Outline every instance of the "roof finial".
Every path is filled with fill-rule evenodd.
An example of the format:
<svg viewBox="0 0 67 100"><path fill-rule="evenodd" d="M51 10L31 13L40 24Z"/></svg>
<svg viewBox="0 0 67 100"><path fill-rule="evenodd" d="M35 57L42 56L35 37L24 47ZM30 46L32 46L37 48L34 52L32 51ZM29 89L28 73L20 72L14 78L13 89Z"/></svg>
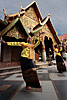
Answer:
<svg viewBox="0 0 67 100"><path fill-rule="evenodd" d="M23 12L24 11L26 10L22 7L22 4L20 4L20 6Z"/></svg>
<svg viewBox="0 0 67 100"><path fill-rule="evenodd" d="M21 9L23 9L21 2L20 5Z"/></svg>
<svg viewBox="0 0 67 100"><path fill-rule="evenodd" d="M49 17L50 15L50 10L48 15Z"/></svg>
<svg viewBox="0 0 67 100"><path fill-rule="evenodd" d="M34 0L35 2L37 1L35 0Z"/></svg>
<svg viewBox="0 0 67 100"><path fill-rule="evenodd" d="M5 9L3 7L4 15L7 16Z"/></svg>
<svg viewBox="0 0 67 100"><path fill-rule="evenodd" d="M39 17L39 22L41 22L40 18Z"/></svg>
<svg viewBox="0 0 67 100"><path fill-rule="evenodd" d="M20 19L20 9L19 12L18 16Z"/></svg>

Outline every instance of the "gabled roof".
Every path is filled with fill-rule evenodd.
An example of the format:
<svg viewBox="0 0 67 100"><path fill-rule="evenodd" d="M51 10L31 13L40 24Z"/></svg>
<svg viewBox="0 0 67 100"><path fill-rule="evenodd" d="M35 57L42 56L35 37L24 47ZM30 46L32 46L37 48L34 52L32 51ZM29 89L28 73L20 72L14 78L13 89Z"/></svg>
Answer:
<svg viewBox="0 0 67 100"><path fill-rule="evenodd" d="M58 44L60 43L60 41L56 31L52 23L50 17L47 22L47 24L53 35Z"/></svg>
<svg viewBox="0 0 67 100"><path fill-rule="evenodd" d="M62 40L63 38L63 40L67 39L67 33L64 34L59 36L59 39Z"/></svg>
<svg viewBox="0 0 67 100"><path fill-rule="evenodd" d="M31 33L35 33L43 28L43 27L46 23L50 17L50 15L49 13L47 17L46 17L35 26L31 32Z"/></svg>
<svg viewBox="0 0 67 100"><path fill-rule="evenodd" d="M36 1L33 1L33 2L29 4L29 5L24 8L23 7L21 11L26 11L31 7L33 7L36 13L37 13L38 19L39 17L41 21L43 19L40 12L38 7Z"/></svg>
<svg viewBox="0 0 67 100"><path fill-rule="evenodd" d="M59 42L60 44L60 41L57 35L57 32L56 32L54 27L52 23L50 18L50 14L48 14L48 16L43 19L43 20L39 22L40 23L36 25L31 32L31 33L35 33L43 28L44 25L47 24L54 37L58 44Z"/></svg>
<svg viewBox="0 0 67 100"><path fill-rule="evenodd" d="M31 7L33 7L36 13L38 18L40 18L40 20L42 20L42 16L41 16L40 12L36 3L36 1L33 1L33 2L29 4L29 5L24 8L23 7L19 13L16 13L8 15L6 13L5 18L5 19L8 18L6 19L11 18L16 19L20 13L20 17L21 16ZM6 12L6 11L5 10L5 12Z"/></svg>
<svg viewBox="0 0 67 100"><path fill-rule="evenodd" d="M0 36L2 36L10 30L18 21L20 21L24 29L28 36L30 36L26 28L22 22L21 18L17 18L13 21L11 21L13 22L9 24L4 30L0 32Z"/></svg>

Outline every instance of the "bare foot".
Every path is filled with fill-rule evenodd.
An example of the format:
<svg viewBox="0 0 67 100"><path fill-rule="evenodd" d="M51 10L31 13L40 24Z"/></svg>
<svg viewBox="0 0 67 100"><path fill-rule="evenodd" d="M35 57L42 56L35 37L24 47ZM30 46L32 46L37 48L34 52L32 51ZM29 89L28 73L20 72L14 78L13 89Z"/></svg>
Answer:
<svg viewBox="0 0 67 100"><path fill-rule="evenodd" d="M31 90L31 87L29 86L26 87L27 90Z"/></svg>

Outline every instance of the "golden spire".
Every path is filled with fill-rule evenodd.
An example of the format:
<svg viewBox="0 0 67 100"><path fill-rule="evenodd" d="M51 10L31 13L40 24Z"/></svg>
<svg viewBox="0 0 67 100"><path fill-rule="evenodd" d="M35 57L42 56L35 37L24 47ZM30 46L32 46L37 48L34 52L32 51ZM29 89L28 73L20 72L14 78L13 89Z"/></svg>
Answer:
<svg viewBox="0 0 67 100"><path fill-rule="evenodd" d="M4 15L7 16L5 9L3 7Z"/></svg>

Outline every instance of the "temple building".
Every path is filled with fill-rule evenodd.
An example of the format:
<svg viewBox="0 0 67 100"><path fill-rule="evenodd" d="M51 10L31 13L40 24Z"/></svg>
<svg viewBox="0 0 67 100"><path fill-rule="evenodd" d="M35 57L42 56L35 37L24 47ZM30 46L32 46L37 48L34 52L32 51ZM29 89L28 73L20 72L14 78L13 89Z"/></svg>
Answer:
<svg viewBox="0 0 67 100"><path fill-rule="evenodd" d="M35 48L35 60L39 61L39 55L43 55L42 54L43 49L46 53L46 56L48 59L49 55L49 51L51 48L52 54L53 56L53 45L61 43L60 42L60 41L57 35L57 33L54 27L50 18L50 14L49 14L43 19L37 5L36 1L33 1L33 2L24 8L23 9L21 4L21 11L18 12L18 13L7 15L6 11L4 10L6 9L3 9L5 17L4 18L4 22L3 20L1 24L1 21L0 22L0 26L2 25L2 29L1 31L1 27L0 27L0 35L6 42L15 42L13 41L22 42L26 42L27 37L30 36L32 37L32 40L35 45L36 43ZM1 62L3 67L5 63L5 66L20 65L20 57L21 47L7 46L7 45L2 43L1 46ZM44 46L44 47L41 46L45 45ZM3 23L3 25L2 24Z"/></svg>

